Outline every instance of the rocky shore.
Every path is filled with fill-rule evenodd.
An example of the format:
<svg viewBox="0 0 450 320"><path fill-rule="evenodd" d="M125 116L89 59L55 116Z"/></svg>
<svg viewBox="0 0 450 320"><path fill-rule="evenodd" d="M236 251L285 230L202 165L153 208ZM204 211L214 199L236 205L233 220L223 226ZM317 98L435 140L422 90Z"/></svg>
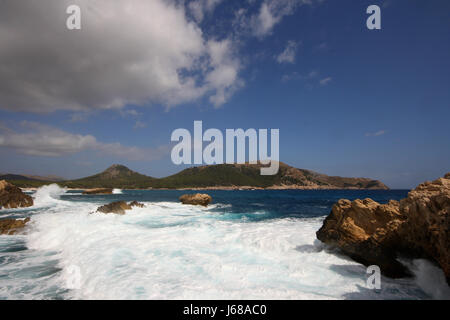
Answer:
<svg viewBox="0 0 450 320"><path fill-rule="evenodd" d="M399 202L391 200L388 204L380 204L370 199L352 201L341 199L334 205L330 214L325 220L322 227L316 234L318 239L331 246L340 248L341 251L357 261L366 265L378 265L384 274L391 277L401 277L410 275L410 271L398 261L398 257L423 258L433 261L442 268L450 286L450 172L443 177L431 182L423 183L409 193L407 198L403 199Z"/></svg>
<svg viewBox="0 0 450 320"><path fill-rule="evenodd" d="M10 209L24 207L29 207L33 205L33 201L32 197L23 193L21 189L10 183L4 180L0 180L0 209L4 208L5 209Z"/></svg>

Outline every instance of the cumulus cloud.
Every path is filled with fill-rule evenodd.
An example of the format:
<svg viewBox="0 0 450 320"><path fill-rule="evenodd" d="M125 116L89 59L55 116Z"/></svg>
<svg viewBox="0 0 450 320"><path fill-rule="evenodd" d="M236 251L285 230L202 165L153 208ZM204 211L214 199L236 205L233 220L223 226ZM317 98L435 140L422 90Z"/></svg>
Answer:
<svg viewBox="0 0 450 320"><path fill-rule="evenodd" d="M132 160L151 160L159 158L163 156L169 152L169 146L162 146L155 149L147 148L141 148L133 146L125 146L119 143L104 143L97 140L94 136L90 135L73 134L50 126L34 122L24 121L21 124L21 133L17 132L4 125L0 125L0 147L11 149L18 153L27 155L40 156L55 157L72 154L87 150L91 150L99 152L104 155L109 155L116 156Z"/></svg>
<svg viewBox="0 0 450 320"><path fill-rule="evenodd" d="M52 0L26 1L4 0L0 13L0 108L14 111L47 112L58 110L72 110L79 111L101 109L121 108L128 104L145 105L160 103L169 107L207 97L216 107L224 104L243 82L238 76L240 65L233 43L229 40L216 40L208 39L195 21L187 18L185 2L173 0L144 0L118 1L102 0L91 1L85 0ZM73 3L81 8L81 30L66 30L66 8ZM198 0L197 19L202 19L198 13L211 10L220 2L216 0Z"/></svg>
<svg viewBox="0 0 450 320"><path fill-rule="evenodd" d="M284 51L280 53L280 54L276 56L276 61L279 63L293 63L295 62L295 58L298 45L297 42L293 41L288 41L287 45Z"/></svg>

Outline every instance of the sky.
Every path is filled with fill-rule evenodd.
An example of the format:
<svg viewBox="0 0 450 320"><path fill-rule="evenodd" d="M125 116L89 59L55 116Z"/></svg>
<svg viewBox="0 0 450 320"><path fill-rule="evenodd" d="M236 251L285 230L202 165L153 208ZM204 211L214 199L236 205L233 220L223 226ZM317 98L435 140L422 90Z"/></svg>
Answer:
<svg viewBox="0 0 450 320"><path fill-rule="evenodd" d="M172 148L171 133L178 128L185 128L192 132L194 120L202 120L204 129L280 129L280 160L290 165L331 175L377 178L392 188L412 188L423 181L435 179L450 171L450 2L445 0L387 0L383 1L325 0L197 0L107 1L5 0L0 3L0 172L62 176L71 179L98 173L114 163L124 164L133 170L155 177L161 177L176 173L187 166L172 164L170 153ZM68 30L66 8L74 3L81 8L81 30ZM378 5L381 9L381 30L369 30L366 25L368 5Z"/></svg>

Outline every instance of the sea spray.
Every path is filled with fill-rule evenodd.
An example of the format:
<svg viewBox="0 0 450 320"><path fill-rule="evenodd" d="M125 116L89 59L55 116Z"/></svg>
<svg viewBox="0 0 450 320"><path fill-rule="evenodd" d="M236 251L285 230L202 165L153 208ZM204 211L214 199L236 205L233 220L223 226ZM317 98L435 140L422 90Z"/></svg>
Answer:
<svg viewBox="0 0 450 320"><path fill-rule="evenodd" d="M66 189L61 187L56 184L49 184L51 185L46 185L41 187L37 189L33 196L34 200L34 204L37 206L45 206L50 205L60 200L60 196L66 192Z"/></svg>
<svg viewBox="0 0 450 320"><path fill-rule="evenodd" d="M87 197L67 192L59 199L64 189L49 190L43 187L37 197L47 205L28 211L33 219L26 234L19 236L8 236L5 240L18 239L13 243L0 241L0 275L8 275L0 280L0 298L55 299L61 298L70 299L239 299L415 299L436 296L431 292L427 295L417 283L418 279L390 279L382 276L381 290L366 289L366 267L327 249L316 240L315 233L322 224L324 217L313 213L325 211L319 207L328 204L330 191L284 192L283 205L278 202L280 191L209 191L216 203L206 208L179 204L177 200L181 192L172 190L128 191L122 195ZM118 200L130 201L137 200L145 204L146 208L134 208L123 215L93 213L99 205ZM387 191L382 194L389 200L396 191ZM360 197L359 191L345 191L352 193L353 197ZM335 191L333 197L342 197L341 191ZM311 205L311 194L319 198ZM24 247L19 253L16 247Z"/></svg>

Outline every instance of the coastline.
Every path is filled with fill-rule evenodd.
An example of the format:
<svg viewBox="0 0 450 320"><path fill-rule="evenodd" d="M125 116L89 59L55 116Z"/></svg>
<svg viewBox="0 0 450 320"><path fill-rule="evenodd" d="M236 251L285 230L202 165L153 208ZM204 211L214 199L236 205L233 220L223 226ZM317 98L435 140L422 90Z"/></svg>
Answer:
<svg viewBox="0 0 450 320"><path fill-rule="evenodd" d="M114 188L112 189L131 190L181 190L179 191L188 190L198 191L207 190L222 190L226 191L241 190L293 190L389 190L391 189L375 188L362 188L352 187L342 188L331 186L310 186L288 185L275 185L267 187L247 186L220 186L198 187L172 188L130 188L124 187ZM40 188L36 187L25 187L20 189L25 192L33 192ZM90 190L94 188L63 188L71 191L78 190Z"/></svg>

